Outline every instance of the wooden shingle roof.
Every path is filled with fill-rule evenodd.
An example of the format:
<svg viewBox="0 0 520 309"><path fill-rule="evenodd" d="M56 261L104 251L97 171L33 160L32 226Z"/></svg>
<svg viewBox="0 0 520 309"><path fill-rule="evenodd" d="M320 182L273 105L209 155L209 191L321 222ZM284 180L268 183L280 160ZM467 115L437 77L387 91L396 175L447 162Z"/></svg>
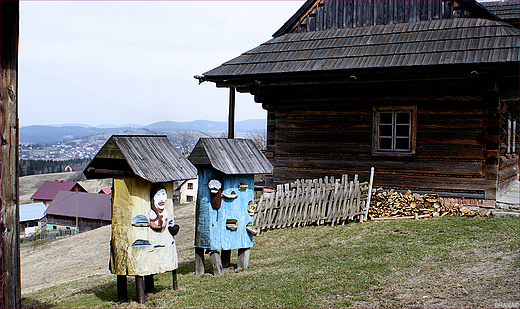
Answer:
<svg viewBox="0 0 520 309"><path fill-rule="evenodd" d="M498 17L503 20L518 20L520 17L520 1L516 0L511 0L507 1L501 1L483 2L481 3L486 9L494 14Z"/></svg>
<svg viewBox="0 0 520 309"><path fill-rule="evenodd" d="M456 19L431 20L397 24L288 34L274 38L204 74L205 79L209 81L219 81L235 77L253 77L262 75L359 69L420 66L489 63L518 63L520 50L519 30L504 23L485 19L462 18Z"/></svg>
<svg viewBox="0 0 520 309"><path fill-rule="evenodd" d="M83 172L87 178L107 178L117 176L137 176L154 183L197 178L197 173L196 168L179 152L165 135L113 135L100 150Z"/></svg>
<svg viewBox="0 0 520 309"><path fill-rule="evenodd" d="M225 174L267 174L272 172L273 167L266 157L262 154L251 140L247 139L202 138L201 137L188 158L195 166L211 166Z"/></svg>

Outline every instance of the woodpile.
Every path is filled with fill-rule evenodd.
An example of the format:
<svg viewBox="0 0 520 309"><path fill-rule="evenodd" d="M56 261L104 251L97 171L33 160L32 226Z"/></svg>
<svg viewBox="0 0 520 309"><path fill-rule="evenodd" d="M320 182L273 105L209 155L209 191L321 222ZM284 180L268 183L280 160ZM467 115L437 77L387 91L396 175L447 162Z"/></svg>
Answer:
<svg viewBox="0 0 520 309"><path fill-rule="evenodd" d="M488 213L484 213L475 208L469 208L458 204L452 205L448 205L442 202L437 194L426 194L420 195L409 190L405 193L400 193L392 189L387 191L380 188L372 192L368 216L372 220L403 219L416 219L432 217L456 216L475 217L483 217L488 216Z"/></svg>

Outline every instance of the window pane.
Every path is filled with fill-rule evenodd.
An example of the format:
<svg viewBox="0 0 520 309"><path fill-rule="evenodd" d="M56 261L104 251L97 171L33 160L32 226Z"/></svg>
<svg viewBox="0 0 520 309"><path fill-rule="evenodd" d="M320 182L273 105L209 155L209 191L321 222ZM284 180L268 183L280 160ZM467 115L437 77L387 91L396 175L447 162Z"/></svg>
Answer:
<svg viewBox="0 0 520 309"><path fill-rule="evenodd" d="M396 144L395 149L398 150L408 150L410 149L409 144L409 138L396 138Z"/></svg>
<svg viewBox="0 0 520 309"><path fill-rule="evenodd" d="M379 138L379 149L382 150L392 150L392 138Z"/></svg>
<svg viewBox="0 0 520 309"><path fill-rule="evenodd" d="M390 112L383 112L379 114L379 123L382 124L392 124L392 113Z"/></svg>
<svg viewBox="0 0 520 309"><path fill-rule="evenodd" d="M379 136L384 136L391 137L392 135L392 125L380 125L379 128Z"/></svg>
<svg viewBox="0 0 520 309"><path fill-rule="evenodd" d="M399 137L409 137L409 125L396 125L396 136Z"/></svg>
<svg viewBox="0 0 520 309"><path fill-rule="evenodd" d="M400 112L396 113L396 124L410 124L410 113L408 112Z"/></svg>

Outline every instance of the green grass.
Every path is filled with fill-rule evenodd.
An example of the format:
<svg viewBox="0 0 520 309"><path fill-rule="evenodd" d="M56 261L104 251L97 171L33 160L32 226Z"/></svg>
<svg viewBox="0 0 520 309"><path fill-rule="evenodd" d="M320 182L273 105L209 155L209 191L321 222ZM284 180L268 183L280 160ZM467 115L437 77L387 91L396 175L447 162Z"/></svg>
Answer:
<svg viewBox="0 0 520 309"><path fill-rule="evenodd" d="M178 270L179 291L171 290L171 274L155 275L156 292L147 296L146 307L203 308L244 307L283 308L353 307L366 300L363 291L388 285L404 272L416 269L443 267L454 269L467 267L487 257L478 255L468 259L466 254L475 250L499 252L518 252L519 218L495 218L487 219L473 218L445 217L437 219L353 223L342 226L317 226L269 231L256 238L251 252L250 267L244 270L230 271L222 276L215 277L209 274L198 276L194 275L194 261L180 266ZM68 284L43 290L23 296L22 303L24 307L50 307L69 308L92 307L145 307L134 302L119 304L115 302L117 296L114 276L89 278ZM135 284L129 280L129 297L136 301ZM518 273L518 258L508 266L510 271ZM212 271L208 255L206 261L206 271ZM232 262L236 264L236 251L233 251Z"/></svg>

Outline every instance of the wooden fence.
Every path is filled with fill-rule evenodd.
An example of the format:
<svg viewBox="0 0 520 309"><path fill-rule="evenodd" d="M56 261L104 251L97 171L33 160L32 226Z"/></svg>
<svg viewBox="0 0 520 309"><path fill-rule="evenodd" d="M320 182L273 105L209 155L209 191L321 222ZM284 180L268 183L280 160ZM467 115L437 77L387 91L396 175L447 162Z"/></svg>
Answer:
<svg viewBox="0 0 520 309"><path fill-rule="evenodd" d="M373 168L369 182L359 182L357 174L350 182L347 175L343 175L340 179L326 177L322 179L306 180L300 180L282 185L278 185L276 192L264 192L258 201L253 220L253 226L260 232L271 229L302 226L313 224L344 224L349 221L359 220L361 222L366 220L373 178Z"/></svg>
<svg viewBox="0 0 520 309"><path fill-rule="evenodd" d="M48 239L56 239L70 236L75 234L75 230L55 230L57 231L52 230L50 231L44 230L41 231L26 237L22 237L20 238L21 242L28 242L37 240Z"/></svg>

